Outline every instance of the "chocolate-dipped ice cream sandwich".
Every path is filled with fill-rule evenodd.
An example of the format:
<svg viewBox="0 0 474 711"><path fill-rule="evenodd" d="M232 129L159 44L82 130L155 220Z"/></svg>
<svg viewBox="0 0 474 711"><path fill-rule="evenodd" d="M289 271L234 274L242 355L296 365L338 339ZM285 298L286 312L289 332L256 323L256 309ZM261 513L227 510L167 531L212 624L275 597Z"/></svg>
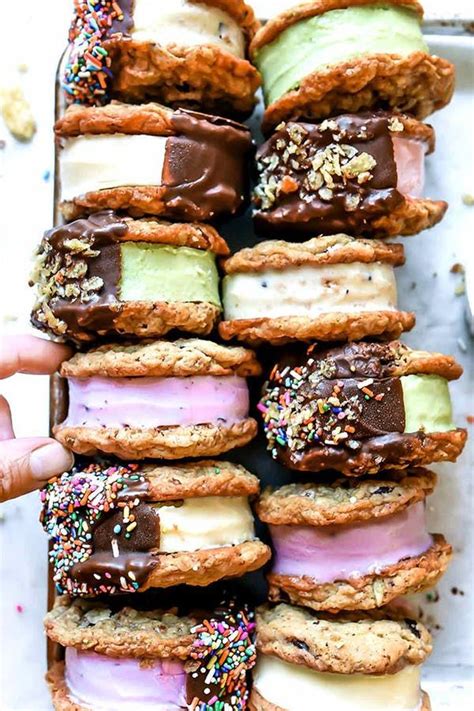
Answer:
<svg viewBox="0 0 474 711"><path fill-rule="evenodd" d="M123 218L108 210L55 228L46 232L38 250L31 285L36 285L37 297L32 316L34 325L59 337L76 341L90 341L98 335L117 334L153 337L163 335L174 329L200 335L210 334L220 315L219 279L215 261L217 255L227 255L229 250L225 242L212 226L201 224L160 222L151 218L139 220Z"/></svg>
<svg viewBox="0 0 474 711"><path fill-rule="evenodd" d="M173 110L157 104L132 105L113 103L103 107L70 106L55 127L59 143L60 207L65 218L71 220L81 215L106 209L126 211L133 216L154 215L187 221L207 221L219 216L234 214L242 206L246 189L247 158L251 147L251 139L248 127L230 120L182 109Z"/></svg>
<svg viewBox="0 0 474 711"><path fill-rule="evenodd" d="M129 101L155 99L169 105L185 106L233 114L250 114L255 102L255 92L260 83L259 72L248 60L248 46L259 26L252 8L242 0L173 0L167 3L160 0L76 0L74 15L69 34L69 47L62 78L66 102L88 105L102 105L114 97Z"/></svg>
<svg viewBox="0 0 474 711"><path fill-rule="evenodd" d="M450 61L431 54L421 31L423 8L417 0L312 0L289 9L269 21L256 35L251 45L251 55L261 73L266 104L263 129L269 130L281 121L299 118L322 118L343 112L379 108L389 108L396 111L406 111L421 119L448 104L453 94L455 69Z"/></svg>
<svg viewBox="0 0 474 711"><path fill-rule="evenodd" d="M259 150L257 158L259 177L254 196L254 218L256 230L263 234L331 234L341 232L354 235L383 237L415 234L438 223L445 214L447 203L423 198L425 155L434 150L434 132L431 127L407 116L379 112L341 115L316 124L304 122L280 124L274 134Z"/></svg>
<svg viewBox="0 0 474 711"><path fill-rule="evenodd" d="M317 708L341 711L431 711L428 695L420 687L421 666L432 651L431 635L422 624L412 619L392 616L385 610L374 613L352 613L331 617L283 604L273 607L263 607L257 610L257 664L253 672L253 685L249 707L250 711L299 711Z"/></svg>
<svg viewBox="0 0 474 711"><path fill-rule="evenodd" d="M54 428L55 438L78 454L92 455L98 452L115 455L123 459L151 458L174 459L217 455L248 443L256 434L257 422L249 416L249 395L246 377L260 374L261 369L252 351L241 348L233 348L198 339L181 339L173 342L163 341L142 342L138 344L108 344L74 356L60 366L60 375L66 378L69 404L66 419Z"/></svg>
<svg viewBox="0 0 474 711"><path fill-rule="evenodd" d="M53 568L53 579L59 592L74 595L93 595L143 591L149 588L162 588L182 584L205 586L224 578L237 577L261 567L270 558L270 549L255 537L254 521L248 500L259 492L259 480L239 465L207 460L194 463L165 466L154 465L93 463L77 467L50 481L41 492L43 505L41 521L51 540L50 557Z"/></svg>
<svg viewBox="0 0 474 711"><path fill-rule="evenodd" d="M384 469L401 469L443 461L455 461L464 447L467 433L453 423L448 381L460 378L463 370L453 357L411 349L398 341L388 343L353 343L327 350L310 347L306 353L290 354L275 366L266 384L258 407L262 415L269 448L273 456L291 469L308 472L319 472L325 469L333 469L350 476L376 473Z"/></svg>
<svg viewBox="0 0 474 711"><path fill-rule="evenodd" d="M171 711L194 710L246 711L248 699L248 676L256 660L253 614L243 607L224 605L204 611L175 606L170 609L138 609L82 600L72 600L60 597L45 619L45 628L49 639L65 647L65 662L55 662L47 674L55 711L87 711L91 710L116 711L151 709Z"/></svg>
<svg viewBox="0 0 474 711"><path fill-rule="evenodd" d="M224 320L219 325L220 334L225 340L235 337L250 343L270 342L275 345L297 340L341 341L372 336L391 338L411 329L415 322L414 314L398 310L397 291L394 268L405 262L403 245L369 240L359 240L342 234L315 238L301 244L279 241L262 242L254 247L243 249L225 261L223 267L226 274L223 283Z"/></svg>
<svg viewBox="0 0 474 711"><path fill-rule="evenodd" d="M257 507L259 518L269 524L275 555L268 578L270 588L269 599L273 601L287 601L317 610L336 612L344 610L370 610L388 604L399 596L414 593L435 585L447 568L452 550L441 534L428 534L425 519L425 499L432 491L436 482L435 474L423 469L411 469L399 479L388 478L381 473L379 479L345 479L326 484L307 483L291 484L264 492Z"/></svg>

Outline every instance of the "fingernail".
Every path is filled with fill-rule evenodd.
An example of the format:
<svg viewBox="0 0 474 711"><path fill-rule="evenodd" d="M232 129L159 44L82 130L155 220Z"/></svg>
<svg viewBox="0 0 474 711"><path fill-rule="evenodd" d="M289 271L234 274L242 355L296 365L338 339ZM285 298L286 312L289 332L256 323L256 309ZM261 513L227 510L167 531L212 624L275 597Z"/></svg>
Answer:
<svg viewBox="0 0 474 711"><path fill-rule="evenodd" d="M30 456L30 466L33 477L39 480L45 481L51 477L64 472L70 469L75 461L72 453L57 442L53 442L37 449L32 452Z"/></svg>

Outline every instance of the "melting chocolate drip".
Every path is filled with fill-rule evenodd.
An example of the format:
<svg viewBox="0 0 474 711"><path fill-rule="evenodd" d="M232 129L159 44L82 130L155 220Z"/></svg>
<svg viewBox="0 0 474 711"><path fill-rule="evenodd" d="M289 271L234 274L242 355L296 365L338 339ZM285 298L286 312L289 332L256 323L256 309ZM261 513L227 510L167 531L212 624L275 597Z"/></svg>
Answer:
<svg viewBox="0 0 474 711"><path fill-rule="evenodd" d="M93 553L86 561L76 564L71 568L70 577L80 584L86 584L89 590L98 589L103 582L108 586L116 585L118 590L124 587L123 579L129 584L137 582L140 588L146 581L153 568L158 564L158 559L154 553L160 546L160 524L159 509L143 501L148 495L148 485L146 481L128 486L117 494L117 503L140 499L141 503L131 509L132 522L124 522L124 508L117 508L102 517L93 528L92 537Z"/></svg>
<svg viewBox="0 0 474 711"><path fill-rule="evenodd" d="M138 583L138 589L144 585L148 577L159 561L150 553L121 553L115 558L111 552L98 552L90 556L85 562L75 564L71 570L70 575L80 584L86 584L89 589L99 591L102 583L108 587L116 586L118 592L124 588L124 579L127 584Z"/></svg>
<svg viewBox="0 0 474 711"><path fill-rule="evenodd" d="M354 456L358 457L367 455L368 461L374 461L381 465L389 466L405 461L423 444L424 434L418 432L415 439L413 434L406 434L398 432L361 440L359 448L355 451L345 447L325 446L315 446L310 449L299 452L292 451L288 449L278 448L278 460L284 465L291 469L304 472L318 472L330 469L340 470L350 462Z"/></svg>
<svg viewBox="0 0 474 711"><path fill-rule="evenodd" d="M48 304L56 317L67 324L68 332L72 335L86 331L105 333L113 329L114 320L121 307L118 296L121 273L121 260L119 240L128 232L128 226L113 211L107 210L53 229L45 233L44 242L49 244L54 251L49 258L53 260L58 256L64 268L71 276L61 277L63 285L78 285L82 292L78 295L73 293L69 296L55 296ZM79 279L74 273L74 269L82 265L86 265L88 271L83 278L88 280L100 279L103 286L85 298ZM74 250L73 241L99 254L89 255L81 249ZM32 322L42 329L45 325L37 320L37 316L33 313Z"/></svg>
<svg viewBox="0 0 474 711"><path fill-rule="evenodd" d="M390 212L402 202L403 197L397 190L398 177L390 125L391 114L384 112L343 115L317 125L309 123L288 123L275 133L258 151L257 159L276 156L277 166L272 172L278 182L286 176L298 184L298 189L290 188L291 192L279 192L272 206L267 209L259 209L259 199L256 200L255 227L262 234L278 231L292 231L307 234L330 234L344 232L349 234L362 235L367 230L370 220ZM366 153L373 157L377 164L370 169L371 177L365 182L359 183L357 178L343 180L336 175L332 176L336 184L329 199L321 199L319 188L307 190L303 197L301 188L304 180L311 168L311 160L299 159L297 153L293 153L285 164L283 157L295 126L301 126L306 133L304 139L313 150L324 150L330 145L349 145L360 153ZM333 127L322 130L328 124Z"/></svg>
<svg viewBox="0 0 474 711"><path fill-rule="evenodd" d="M208 220L223 214L235 214L242 204L246 191L246 160L252 144L249 130L243 125L227 119L210 116L189 110L179 109L173 113L171 120L176 135L168 139L163 174L163 184L166 188L167 211L170 216L188 221L197 220Z"/></svg>

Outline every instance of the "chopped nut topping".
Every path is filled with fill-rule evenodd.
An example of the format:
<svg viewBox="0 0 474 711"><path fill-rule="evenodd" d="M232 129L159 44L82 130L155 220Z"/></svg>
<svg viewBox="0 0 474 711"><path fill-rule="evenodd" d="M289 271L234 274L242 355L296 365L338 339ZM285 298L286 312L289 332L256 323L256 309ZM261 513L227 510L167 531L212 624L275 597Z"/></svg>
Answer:
<svg viewBox="0 0 474 711"><path fill-rule="evenodd" d="M38 323L43 325L59 336L63 336L67 330L67 324L55 315L51 303L56 299L61 299L72 302L79 301L83 303L89 302L100 292L104 285L103 279L97 276L88 279L89 265L87 260L99 256L100 252L93 249L93 242L83 239L64 239L61 250L55 249L47 238L43 238L36 254L35 264L30 277L30 286L36 286L37 296L33 311L34 317Z"/></svg>
<svg viewBox="0 0 474 711"><path fill-rule="evenodd" d="M390 118L388 125L389 130L393 132L403 132L404 130L404 126L403 124L398 117L394 116Z"/></svg>
<svg viewBox="0 0 474 711"><path fill-rule="evenodd" d="M286 130L286 140L280 135L276 140L272 152L260 158L257 165L260 175L260 180L254 192L254 203L262 210L269 210L280 196L298 192L299 198L309 203L317 195L321 200L328 201L332 200L336 191L346 191L349 180L361 186L369 182L373 176L371 172L377 163L373 156L366 152L360 152L352 145L342 142L343 133L334 134L339 128L335 120L326 120L319 127L320 131L333 131L332 142L323 146L317 144L310 136L307 130L299 124L291 123L280 126L280 130ZM362 199L356 194L347 194L347 210L356 210Z"/></svg>

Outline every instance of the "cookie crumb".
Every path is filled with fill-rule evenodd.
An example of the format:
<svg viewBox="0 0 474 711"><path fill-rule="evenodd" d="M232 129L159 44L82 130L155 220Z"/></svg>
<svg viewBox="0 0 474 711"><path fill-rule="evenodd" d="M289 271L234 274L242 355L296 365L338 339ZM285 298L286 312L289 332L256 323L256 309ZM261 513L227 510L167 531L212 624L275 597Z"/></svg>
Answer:
<svg viewBox="0 0 474 711"><path fill-rule="evenodd" d="M31 108L24 96L23 92L19 86L0 90L0 105L3 118L7 127L11 133L17 140L27 142L32 139L36 131L36 123L33 116Z"/></svg>
<svg viewBox="0 0 474 711"><path fill-rule="evenodd" d="M474 206L474 194L470 193L467 193L463 194L462 199L463 203L467 206Z"/></svg>
<svg viewBox="0 0 474 711"><path fill-rule="evenodd" d="M465 269L463 265L459 263L456 263L452 265L450 269L450 273L458 273L463 274L465 273Z"/></svg>
<svg viewBox="0 0 474 711"><path fill-rule="evenodd" d="M469 424L474 424L474 415L468 415L467 417L466 415L466 419L468 423Z"/></svg>

